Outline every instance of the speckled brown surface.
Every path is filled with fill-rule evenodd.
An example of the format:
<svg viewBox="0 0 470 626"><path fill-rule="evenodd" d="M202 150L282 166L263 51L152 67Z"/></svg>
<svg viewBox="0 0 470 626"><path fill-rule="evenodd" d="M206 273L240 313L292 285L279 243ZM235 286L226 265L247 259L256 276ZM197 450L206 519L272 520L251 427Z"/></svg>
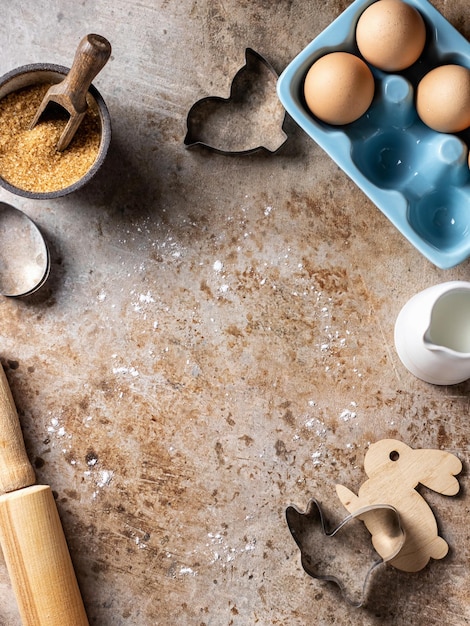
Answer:
<svg viewBox="0 0 470 626"><path fill-rule="evenodd" d="M470 278L469 262L447 271L437 270L412 247L323 152L287 119L289 139L278 154L231 157L183 148L187 112L195 101L209 95L227 95L232 75L243 65L246 46L268 58L278 72L349 4L343 0L241 1L36 1L34 5L14 0L2 3L0 72L28 63L49 62L70 65L76 45L85 32L103 33L113 44L113 57L95 82L110 108L114 134L108 158L95 180L75 195L52 201L25 200L1 190L0 197L33 217L46 235L52 254L52 276L42 291L26 300L0 300L1 357L17 404L29 454L37 469L38 481L53 488L92 626L300 624L460 626L469 622L468 457L469 383L447 388L433 387L412 377L399 362L393 345L393 326L400 308L416 291L445 280ZM344 515L333 487L338 481L356 491L365 477L361 463L369 442L388 437L398 437L414 447L444 448L458 455L464 464L461 495L452 499L425 491L452 551L414 576L388 568L376 573L367 606L356 611L344 603L332 587L309 578L301 568L299 555L283 517L289 503L304 508L313 495L338 516ZM4 564L0 557L0 625L18 626L19 619ZM470 37L467 0L435 0L434 4L465 36Z"/></svg>

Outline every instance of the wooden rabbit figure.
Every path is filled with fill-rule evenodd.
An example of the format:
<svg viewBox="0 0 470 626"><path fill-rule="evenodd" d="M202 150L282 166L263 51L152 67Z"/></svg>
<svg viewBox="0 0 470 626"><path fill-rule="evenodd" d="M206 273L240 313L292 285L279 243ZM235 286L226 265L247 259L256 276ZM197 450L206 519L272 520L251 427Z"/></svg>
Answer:
<svg viewBox="0 0 470 626"><path fill-rule="evenodd" d="M437 524L433 513L424 498L414 489L419 483L443 495L456 495L459 490L459 481L454 477L462 471L462 464L456 456L444 451L428 449L416 450L397 440L386 439L371 445L365 456L364 468L369 479L360 488L357 496L345 486L337 485L336 489L339 499L350 513L367 506L379 504L387 504L392 506L398 511L405 534L405 542L399 553L389 561L396 568L404 571L415 572L425 567L430 558L441 559L448 553L448 543L438 535ZM373 547L385 560L390 554L390 543L383 539L388 535L383 532L383 520L369 516L363 520L372 536Z"/></svg>

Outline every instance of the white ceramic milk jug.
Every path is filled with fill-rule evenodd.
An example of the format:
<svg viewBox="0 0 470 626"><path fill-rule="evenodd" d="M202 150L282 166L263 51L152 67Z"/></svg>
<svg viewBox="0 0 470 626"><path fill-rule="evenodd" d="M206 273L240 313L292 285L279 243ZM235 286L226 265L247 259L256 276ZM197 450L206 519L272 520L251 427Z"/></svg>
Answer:
<svg viewBox="0 0 470 626"><path fill-rule="evenodd" d="M440 385L450 385L459 383L470 378L470 282L460 281L450 281L428 288L412 297L404 306L397 317L394 336L396 349L399 357L406 368L417 377L429 383Z"/></svg>

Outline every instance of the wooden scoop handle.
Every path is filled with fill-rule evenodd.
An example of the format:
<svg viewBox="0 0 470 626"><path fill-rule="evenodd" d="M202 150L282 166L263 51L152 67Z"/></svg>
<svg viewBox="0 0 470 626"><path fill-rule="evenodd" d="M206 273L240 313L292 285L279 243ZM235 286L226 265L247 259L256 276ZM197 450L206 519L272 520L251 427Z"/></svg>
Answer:
<svg viewBox="0 0 470 626"><path fill-rule="evenodd" d="M100 35L94 34L87 34L80 42L76 51L72 66L64 80L52 88L57 101L72 115L85 112L87 108L87 102L86 98L88 90L92 81L104 66L108 60L111 54L111 45L107 39Z"/></svg>
<svg viewBox="0 0 470 626"><path fill-rule="evenodd" d="M0 493L10 492L35 484L35 474L27 456L17 412L7 379L2 366L0 364Z"/></svg>

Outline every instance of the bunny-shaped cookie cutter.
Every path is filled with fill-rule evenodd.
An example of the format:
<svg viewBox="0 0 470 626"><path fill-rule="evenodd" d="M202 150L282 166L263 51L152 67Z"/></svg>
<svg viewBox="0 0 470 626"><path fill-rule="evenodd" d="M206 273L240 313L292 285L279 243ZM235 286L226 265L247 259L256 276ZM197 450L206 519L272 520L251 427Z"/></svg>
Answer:
<svg viewBox="0 0 470 626"><path fill-rule="evenodd" d="M431 509L425 500L416 490L417 485L421 484L443 495L457 495L460 486L455 476L461 472L463 463L454 455L445 451L429 449L413 449L403 442L392 439L385 439L371 445L365 456L364 468L369 479L361 486L357 495L341 484L336 486L337 495L347 510L352 513L363 507L379 504L387 504L393 506L398 512L406 537L405 542L399 553L390 562L395 568L409 572L415 572L424 568L431 558L442 559L448 553L448 544L438 533L437 522ZM382 544L380 521L369 516L363 520L372 536L372 542L377 552L382 556L388 552L388 546Z"/></svg>
<svg viewBox="0 0 470 626"><path fill-rule="evenodd" d="M288 137L284 129L286 113L276 94L276 84L278 76L272 65L260 54L251 48L245 48L245 65L238 70L232 81L229 97L212 96L204 97L193 104L187 115L187 132L183 143L188 148L199 146L224 155L247 155L262 151L272 154L277 153L287 140Z"/></svg>
<svg viewBox="0 0 470 626"><path fill-rule="evenodd" d="M377 505L364 507L347 516L335 527L327 520L320 504L316 499L312 498L305 512L292 505L286 509L286 520L292 536L300 550L302 567L311 577L336 584L346 601L356 608L361 607L366 599L372 573L380 566L388 562L396 556L404 544L405 536L398 513L394 508L388 505ZM370 545L370 541L360 531L367 535L367 531L362 524L358 525L354 524L354 520L359 519L366 520L371 516L382 521L382 541L388 545L388 554L379 559ZM325 538L332 538L338 535L338 540L325 542ZM339 558L342 564L336 563Z"/></svg>

